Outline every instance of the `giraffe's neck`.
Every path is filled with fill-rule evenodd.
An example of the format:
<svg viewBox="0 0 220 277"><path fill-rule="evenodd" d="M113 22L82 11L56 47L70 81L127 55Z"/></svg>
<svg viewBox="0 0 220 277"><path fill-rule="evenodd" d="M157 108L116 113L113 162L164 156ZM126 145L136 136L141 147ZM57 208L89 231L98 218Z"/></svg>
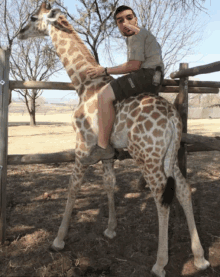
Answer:
<svg viewBox="0 0 220 277"><path fill-rule="evenodd" d="M94 66L98 66L98 64L78 35L72 26L67 20L64 16L60 16L58 20L55 24L51 26L50 30L50 34L52 41L57 53L61 60L71 80L74 85L79 96L83 94L85 89L85 85L91 83L91 79L89 77L86 73L89 67Z"/></svg>

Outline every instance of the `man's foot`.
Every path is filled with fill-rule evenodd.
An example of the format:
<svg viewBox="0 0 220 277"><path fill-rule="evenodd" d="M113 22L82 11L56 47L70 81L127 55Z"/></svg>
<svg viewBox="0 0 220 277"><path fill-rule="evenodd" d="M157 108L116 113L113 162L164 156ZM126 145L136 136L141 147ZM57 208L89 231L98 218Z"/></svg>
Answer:
<svg viewBox="0 0 220 277"><path fill-rule="evenodd" d="M96 163L100 161L101 160L110 159L114 157L115 153L115 151L113 147L109 145L108 145L106 149L99 147L101 146L96 145L92 147L88 156L81 158L80 161L83 165L91 165Z"/></svg>

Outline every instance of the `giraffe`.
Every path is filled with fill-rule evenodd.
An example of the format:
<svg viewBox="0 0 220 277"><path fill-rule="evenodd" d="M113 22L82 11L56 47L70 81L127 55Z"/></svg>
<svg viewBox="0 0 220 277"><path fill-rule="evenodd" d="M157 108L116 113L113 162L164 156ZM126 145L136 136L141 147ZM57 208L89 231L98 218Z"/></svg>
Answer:
<svg viewBox="0 0 220 277"><path fill-rule="evenodd" d="M194 257L194 264L199 269L206 269L210 264L204 257L204 252L197 232L193 212L190 187L180 172L177 161L177 154L181 139L182 125L180 117L174 106L161 97L143 94L115 103L116 117L111 136L110 141L115 149L127 148L130 154L138 165L153 195L157 207L159 224L159 237L157 258L152 270L155 275L161 277L165 276L164 268L168 262L168 225L170 206L175 191L177 197L185 213L191 238L191 246ZM30 37L50 36L57 53L78 93L80 100L79 104L73 114L72 121L76 136L75 161L69 183L69 193L63 218L56 237L52 245L52 249L59 250L64 248L64 239L67 233L69 224L77 193L83 181L83 177L88 167L80 163L80 159L88 154L92 146L97 143L98 125L98 117L97 94L113 78L109 76L101 76L92 80L86 73L88 68L92 66L99 66L76 32L59 9L53 9L44 1L37 13L33 16L28 24L19 32L19 39L26 39ZM116 181L114 170L114 159L102 160L104 173L103 177L104 187L107 193L109 208L109 215L108 226L103 234L112 240L116 235L115 231L117 224L114 200L114 188Z"/></svg>

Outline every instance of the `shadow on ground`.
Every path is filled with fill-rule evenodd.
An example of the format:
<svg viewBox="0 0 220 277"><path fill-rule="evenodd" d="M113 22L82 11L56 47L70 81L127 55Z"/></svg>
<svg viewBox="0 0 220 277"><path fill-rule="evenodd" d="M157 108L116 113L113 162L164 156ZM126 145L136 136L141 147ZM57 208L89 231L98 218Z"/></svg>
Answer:
<svg viewBox="0 0 220 277"><path fill-rule="evenodd" d="M71 223L64 250L59 253L54 253L49 250L51 243L55 237L62 218L66 202L68 181L73 166L69 163L44 165L9 166L8 174L7 203L7 240L0 253L0 276L78 276L99 277L103 276L132 277L146 277L151 276L151 269L156 260L158 237L158 227L156 207L148 189L138 190L137 185L140 174L132 159L115 163L117 182L115 197L118 224L116 238L109 240L103 236L103 232L107 226L108 218L108 209L107 198L102 183L102 165L98 164L89 168L86 174L84 183L77 199L75 208L72 215ZM210 261L212 267L200 273L194 268L189 235L185 217L181 208L175 199L171 209L169 228L169 262L166 267L167 277L189 276L194 277L220 277L220 240L219 236L220 208L219 178L208 179L202 182L199 178L201 170L197 166L195 171L191 170L190 174L194 181L193 187L193 203L196 222L206 258ZM196 165L195 157L191 157Z"/></svg>

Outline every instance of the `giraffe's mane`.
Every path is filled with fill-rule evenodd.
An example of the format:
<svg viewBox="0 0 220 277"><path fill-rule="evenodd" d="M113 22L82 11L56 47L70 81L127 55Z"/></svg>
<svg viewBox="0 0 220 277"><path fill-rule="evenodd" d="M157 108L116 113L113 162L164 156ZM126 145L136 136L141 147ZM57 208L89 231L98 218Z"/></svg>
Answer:
<svg viewBox="0 0 220 277"><path fill-rule="evenodd" d="M68 21L64 15L61 15L55 25L55 27L62 31L66 33L66 35L70 37L74 42L74 43L78 48L86 59L92 65L96 67L98 66L98 64L94 57L86 46L72 26Z"/></svg>

